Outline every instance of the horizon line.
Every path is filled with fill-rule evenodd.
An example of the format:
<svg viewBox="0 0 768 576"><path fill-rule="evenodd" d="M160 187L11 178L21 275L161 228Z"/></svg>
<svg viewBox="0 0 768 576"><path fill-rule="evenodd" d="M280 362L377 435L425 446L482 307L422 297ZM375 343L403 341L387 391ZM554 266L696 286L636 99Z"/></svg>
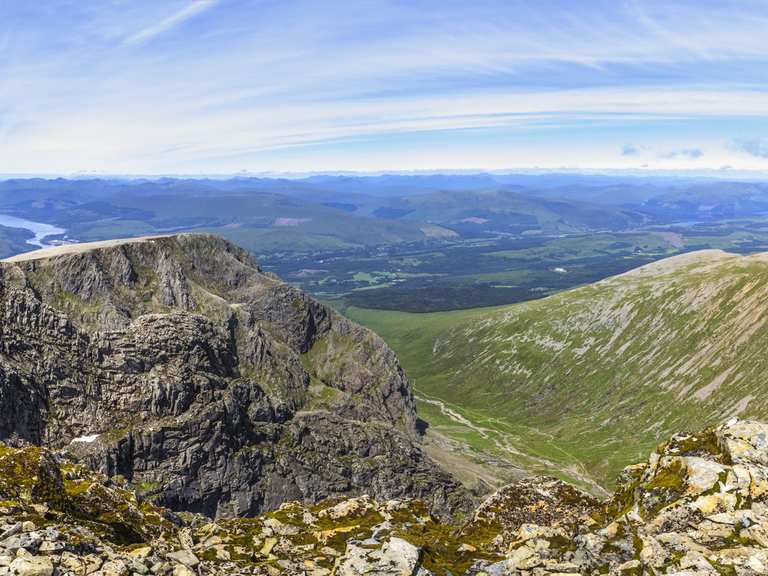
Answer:
<svg viewBox="0 0 768 576"><path fill-rule="evenodd" d="M559 174L577 176L618 176L642 178L664 177L681 178L701 178L725 180L732 179L768 179L768 170L729 169L723 168L699 169L601 168L578 168L568 167L550 168L531 167L527 168L492 169L446 169L389 170L253 171L184 173L180 172L158 173L114 173L108 172L42 173L26 173L0 172L0 181L41 179L42 180L93 180L104 179L127 180L188 179L194 180L215 179L219 180L234 179L304 179L319 176L340 177L344 176L357 177L450 175L455 176L483 175L498 176L542 176Z"/></svg>

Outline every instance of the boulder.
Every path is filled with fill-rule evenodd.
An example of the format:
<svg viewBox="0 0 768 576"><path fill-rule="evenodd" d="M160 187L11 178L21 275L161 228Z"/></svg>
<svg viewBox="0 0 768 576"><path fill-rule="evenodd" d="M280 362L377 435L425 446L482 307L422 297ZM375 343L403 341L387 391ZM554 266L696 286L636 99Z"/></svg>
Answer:
<svg viewBox="0 0 768 576"><path fill-rule="evenodd" d="M30 555L16 558L9 566L10 574L17 576L52 576L54 572L54 567L49 557Z"/></svg>

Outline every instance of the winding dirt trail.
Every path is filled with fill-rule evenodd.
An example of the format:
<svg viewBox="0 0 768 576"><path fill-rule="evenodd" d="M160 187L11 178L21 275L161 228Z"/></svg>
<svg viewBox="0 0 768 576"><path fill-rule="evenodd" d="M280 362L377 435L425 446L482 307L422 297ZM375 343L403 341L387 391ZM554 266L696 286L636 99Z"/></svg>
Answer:
<svg viewBox="0 0 768 576"><path fill-rule="evenodd" d="M484 439L491 441L497 449L503 453L527 459L533 461L546 468L553 469L559 468L574 478L591 487L596 495L606 496L610 493L595 481L586 471L583 464L574 456L556 444L551 443L551 447L560 452L569 459L571 463L557 463L542 457L523 452L514 446L503 431L479 426L448 405L442 400L436 398L414 393L415 400L435 406L439 409L441 413L456 423L465 427L477 433ZM529 428L532 432L552 439L551 435L543 433L533 428ZM510 464L516 467L521 465L517 462L511 460ZM496 419L491 419L502 425L506 424Z"/></svg>

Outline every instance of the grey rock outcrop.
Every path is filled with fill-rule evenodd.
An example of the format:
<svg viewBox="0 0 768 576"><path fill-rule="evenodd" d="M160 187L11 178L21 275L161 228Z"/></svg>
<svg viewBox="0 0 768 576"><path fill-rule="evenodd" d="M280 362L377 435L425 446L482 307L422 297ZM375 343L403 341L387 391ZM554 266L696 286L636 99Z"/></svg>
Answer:
<svg viewBox="0 0 768 576"><path fill-rule="evenodd" d="M749 576L768 573L768 467L768 426L762 422L733 420L718 427L695 434L678 434L659 446L646 463L630 466L622 473L617 491L599 514L594 514L575 526L528 524L521 526L507 551L504 573L527 576L572 572L582 574L690 574L715 576L729 574Z"/></svg>
<svg viewBox="0 0 768 576"><path fill-rule="evenodd" d="M16 573L70 575L142 574L198 576L565 576L570 574L631 576L641 574L754 576L768 573L768 424L733 420L719 427L694 434L679 434L659 446L646 463L627 467L612 498L604 503L554 478L526 479L507 486L488 498L461 526L432 515L421 500L375 500L368 496L329 499L317 504L285 502L276 510L250 518L211 518L194 513L177 514L136 497L124 479L106 477L49 449L32 446L15 448L0 444L0 575Z"/></svg>
<svg viewBox="0 0 768 576"><path fill-rule="evenodd" d="M0 268L0 439L10 444L33 443L67 450L109 476L123 476L164 505L214 516L251 515L275 508L287 500L314 502L331 496L367 493L380 498L419 497L441 513L464 503L462 490L421 451L412 392L396 357L380 338L261 270L244 250L214 236L183 235L123 242L51 256L4 262Z"/></svg>

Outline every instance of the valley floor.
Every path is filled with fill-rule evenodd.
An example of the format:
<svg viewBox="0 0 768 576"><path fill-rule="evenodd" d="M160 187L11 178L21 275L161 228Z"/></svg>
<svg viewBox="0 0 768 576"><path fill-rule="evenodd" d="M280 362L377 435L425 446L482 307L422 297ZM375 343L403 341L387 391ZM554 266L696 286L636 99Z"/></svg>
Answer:
<svg viewBox="0 0 768 576"><path fill-rule="evenodd" d="M456 321L487 313L489 309L474 309L444 313L418 314L362 309L351 307L344 310L346 315L379 333L397 353L412 381L416 396L418 413L429 425L427 433L428 450L433 457L471 488L482 491L497 487L520 477L533 474L548 474L574 484L598 496L606 496L612 484L607 478L591 475L582 456L573 453L567 443L547 432L518 421L513 422L476 408L470 408L441 391L439 384L433 385L423 377L426 371L423 367L432 353L427 347L434 339L434 332ZM628 461L642 459L652 447L631 454ZM420 331L422 338L412 338L414 331Z"/></svg>

